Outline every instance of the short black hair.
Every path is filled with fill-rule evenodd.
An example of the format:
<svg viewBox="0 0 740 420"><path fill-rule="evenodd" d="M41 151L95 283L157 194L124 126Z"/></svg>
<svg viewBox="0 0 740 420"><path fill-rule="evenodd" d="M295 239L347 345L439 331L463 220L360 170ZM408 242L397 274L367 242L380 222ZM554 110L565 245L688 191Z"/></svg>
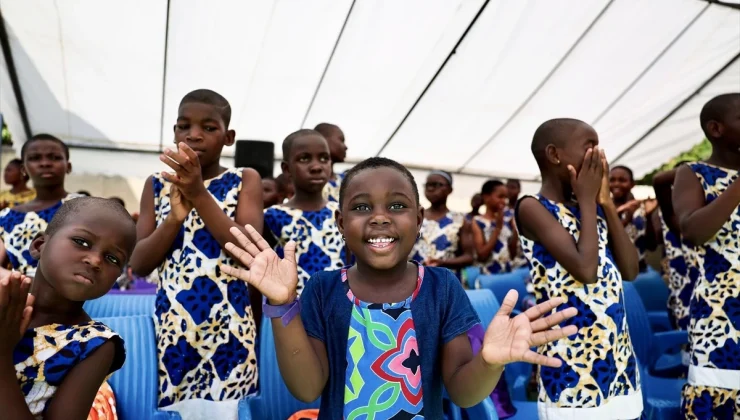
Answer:
<svg viewBox="0 0 740 420"><path fill-rule="evenodd" d="M125 208L125 204L124 200L119 197L115 196L111 196L113 197L109 197L109 201L110 200L114 201L118 203L123 207Z"/></svg>
<svg viewBox="0 0 740 420"><path fill-rule="evenodd" d="M338 130L342 131L341 130L337 125L329 123L324 122L322 123L317 124L314 130L318 132L325 137L329 137L332 133L333 131Z"/></svg>
<svg viewBox="0 0 740 420"><path fill-rule="evenodd" d="M187 103L197 103L210 105L216 108L222 119L226 128L228 129L231 117L231 107L228 101L221 95L214 91L206 89L198 89L186 94L182 99L179 106L180 107Z"/></svg>
<svg viewBox="0 0 740 420"><path fill-rule="evenodd" d="M54 142L58 144L62 147L64 155L66 160L69 160L70 155L69 151L69 147L60 139L50 134L42 133L35 135L29 139L22 145L21 152L21 160L24 161L26 156L28 146L33 143L39 141L50 141Z"/></svg>
<svg viewBox="0 0 740 420"><path fill-rule="evenodd" d="M279 182L276 178L270 177L265 177L261 179L264 181L270 181L274 183L275 183L276 189L278 193L285 193L285 185L281 182Z"/></svg>
<svg viewBox="0 0 740 420"><path fill-rule="evenodd" d="M317 136L321 138L325 138L321 133L315 130L309 129L301 129L288 135L283 141L282 146L283 161L288 161L290 157L291 150L296 139L306 136Z"/></svg>
<svg viewBox="0 0 740 420"><path fill-rule="evenodd" d="M17 165L20 169L23 165L23 161L21 159L15 158L11 160L10 160L6 166L6 168L12 165ZM24 172L21 173L23 180L27 182L30 178L28 174Z"/></svg>
<svg viewBox="0 0 740 420"><path fill-rule="evenodd" d="M292 185L290 181L287 176L286 176L283 172L276 177L274 178L277 184L281 186L284 189L289 186Z"/></svg>
<svg viewBox="0 0 740 420"><path fill-rule="evenodd" d="M733 106L740 107L740 93L727 93L715 97L708 101L703 107L700 113L700 121L701 127L707 139L712 139L707 130L707 126L710 121L723 122L729 112Z"/></svg>
<svg viewBox="0 0 740 420"><path fill-rule="evenodd" d="M84 195L82 196L90 197L92 196L91 193L85 190L80 190L76 192L78 193L76 194Z"/></svg>
<svg viewBox="0 0 740 420"><path fill-rule="evenodd" d="M52 236L67 224L72 217L84 211L96 211L94 212L104 211L115 212L118 220L122 223L129 223L134 235L136 230L136 223L130 214L116 201L104 198L96 197L79 197L68 200L64 203L55 214L45 230L45 234L50 237ZM132 241L132 248L136 241Z"/></svg>
<svg viewBox="0 0 740 420"><path fill-rule="evenodd" d="M339 196L339 207L342 208L347 187L355 176L359 173L367 170L383 168L389 168L394 169L401 173L410 183L413 191L416 205L420 207L420 199L418 187L414 177L408 169L403 165L393 160L382 157L371 157L359 163L347 171L340 185Z"/></svg>
<svg viewBox="0 0 740 420"><path fill-rule="evenodd" d="M492 193L497 187L501 186L505 186L505 185L502 181L498 180L487 180L482 186L481 191L481 195L488 195Z"/></svg>
<svg viewBox="0 0 740 420"><path fill-rule="evenodd" d="M579 125L588 125L580 120L569 118L555 118L547 121L541 124L535 131L531 145L531 151L541 170L544 166L546 149L548 145L553 144L559 147L563 147L569 138L568 134L572 133L573 129Z"/></svg>
<svg viewBox="0 0 740 420"><path fill-rule="evenodd" d="M511 178L507 180L507 184L514 184L520 187L521 187L521 183L519 179Z"/></svg>
<svg viewBox="0 0 740 420"><path fill-rule="evenodd" d="M617 165L609 169L612 171L616 169L620 169L628 173L630 180L634 182L635 180L633 172L629 167L622 165Z"/></svg>

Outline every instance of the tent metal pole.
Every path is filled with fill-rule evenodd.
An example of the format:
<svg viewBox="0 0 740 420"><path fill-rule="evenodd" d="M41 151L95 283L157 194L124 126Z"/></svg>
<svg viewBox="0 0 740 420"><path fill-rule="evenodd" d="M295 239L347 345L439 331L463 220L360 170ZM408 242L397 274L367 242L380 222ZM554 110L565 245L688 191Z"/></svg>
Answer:
<svg viewBox="0 0 740 420"><path fill-rule="evenodd" d="M0 45L8 68L8 72L22 123L26 139L32 138L32 132L19 80L18 75L10 45L8 34L6 29L4 17L2 16L2 12L0 9Z"/></svg>
<svg viewBox="0 0 740 420"><path fill-rule="evenodd" d="M165 28L164 51L163 71L162 80L161 106L160 127L159 152L163 151L164 139L163 130L164 132L165 116L165 98L166 92L167 70L167 62L168 48L169 34L170 12L170 8L171 4L170 0L167 0L166 19Z"/></svg>
<svg viewBox="0 0 740 420"><path fill-rule="evenodd" d="M653 126L642 136L634 142L617 156L613 161L615 163L617 162L631 151L644 140L659 128L690 101L700 94L703 89L704 89L740 58L740 52L732 58L721 68L700 85L695 91L688 96L675 107L663 118Z"/></svg>
<svg viewBox="0 0 740 420"><path fill-rule="evenodd" d="M458 48L462 43L485 9L490 0L486 0L471 21L459 39L421 93L395 129L376 154L377 157L382 153L406 121L437 78L441 73L454 54L456 54Z"/></svg>
<svg viewBox="0 0 740 420"><path fill-rule="evenodd" d="M727 2L716 0L703 0L711 4L715 4L719 6L725 7L737 10L740 10L740 4L727 3Z"/></svg>

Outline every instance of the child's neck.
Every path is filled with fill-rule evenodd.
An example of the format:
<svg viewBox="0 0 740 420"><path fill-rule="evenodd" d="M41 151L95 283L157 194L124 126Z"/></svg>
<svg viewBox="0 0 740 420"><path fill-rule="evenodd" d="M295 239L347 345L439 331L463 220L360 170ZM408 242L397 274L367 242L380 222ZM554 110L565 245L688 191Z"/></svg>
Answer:
<svg viewBox="0 0 740 420"><path fill-rule="evenodd" d="M84 302L71 301L58 294L48 283L42 275L39 267L32 284L30 293L35 297L32 319L29 328L34 328L51 324L76 324L89 321L89 318L82 308Z"/></svg>
<svg viewBox="0 0 740 420"><path fill-rule="evenodd" d="M631 193L627 193L627 194L620 198L613 198L613 201L616 207L618 207L625 204L630 200L632 196Z"/></svg>
<svg viewBox="0 0 740 420"><path fill-rule="evenodd" d="M572 188L568 185L563 184L560 180L554 177L547 177L543 179L540 191L540 195L554 202L562 203L571 201L572 197Z"/></svg>
<svg viewBox="0 0 740 420"><path fill-rule="evenodd" d="M22 183L17 183L12 185L11 189L11 193L16 194L30 190L25 182Z"/></svg>
<svg viewBox="0 0 740 420"><path fill-rule="evenodd" d="M44 202L56 202L65 198L68 194L65 189L63 184L52 186L36 187L36 196L35 201Z"/></svg>
<svg viewBox="0 0 740 420"><path fill-rule="evenodd" d="M740 170L740 150L733 150L729 148L713 148L713 152L709 159L706 160L707 163L717 166L730 169Z"/></svg>
<svg viewBox="0 0 740 420"><path fill-rule="evenodd" d="M378 270L358 260L355 266L350 269L350 286L355 294L362 300L375 303L386 303L399 302L408 297L413 289L414 285L409 281L416 278L418 273L418 269L417 265L406 261L401 262L396 266L389 269Z"/></svg>
<svg viewBox="0 0 740 420"><path fill-rule="evenodd" d="M436 219L441 217L450 212L446 204L446 199L436 203L432 203L425 213L425 218L430 219Z"/></svg>
<svg viewBox="0 0 740 420"><path fill-rule="evenodd" d="M214 163L207 166L201 166L202 179L205 181L214 178L218 176L226 170L226 168L222 167L218 161Z"/></svg>
<svg viewBox="0 0 740 420"><path fill-rule="evenodd" d="M288 205L294 208L306 211L318 211L325 207L327 203L323 196L323 191L321 190L316 192L303 190L296 188L294 196L289 200Z"/></svg>

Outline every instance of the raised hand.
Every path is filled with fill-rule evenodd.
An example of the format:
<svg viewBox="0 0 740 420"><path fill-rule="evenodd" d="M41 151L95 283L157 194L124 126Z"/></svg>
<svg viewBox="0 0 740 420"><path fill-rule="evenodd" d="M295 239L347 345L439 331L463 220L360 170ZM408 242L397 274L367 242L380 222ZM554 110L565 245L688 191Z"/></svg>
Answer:
<svg viewBox="0 0 740 420"><path fill-rule="evenodd" d="M603 149L599 149L599 153L600 157L602 170L601 183L599 193L597 199L597 201L601 206L613 203L611 196L609 182L609 169L608 162L606 158L605 153Z"/></svg>
<svg viewBox="0 0 740 420"><path fill-rule="evenodd" d="M170 196L170 206L171 208L170 213L178 223L182 223L187 217L193 207L192 203L184 197L181 191L176 185L172 185L170 191L169 198Z"/></svg>
<svg viewBox="0 0 740 420"><path fill-rule="evenodd" d="M192 201L200 194L206 192L202 177L201 169L198 156L186 143L179 142L177 151L167 149L164 154L160 156L160 160L175 171L174 173L168 172L162 172L163 178L177 186L180 190L185 198Z"/></svg>
<svg viewBox="0 0 740 420"><path fill-rule="evenodd" d="M565 301L560 298L551 299L533 307L511 319L510 315L518 299L518 293L512 289L506 296L498 312L489 326L485 334L481 354L485 362L491 366L500 366L510 363L520 361L557 368L563 363L558 359L545 356L532 351L531 347L549 343L576 333L578 328L572 325L561 329L552 329L552 327L576 315L578 311L574 308L570 308L545 316Z"/></svg>
<svg viewBox="0 0 740 420"><path fill-rule="evenodd" d="M587 150L580 171L576 172L576 169L572 165L568 165L568 169L570 173L570 180L572 188L578 200L586 202L596 200L602 185L603 179L604 165L598 147Z"/></svg>
<svg viewBox="0 0 740 420"><path fill-rule="evenodd" d="M249 237L233 226L230 230L239 246L229 242L224 246L231 255L249 269L237 268L222 264L221 269L227 274L238 278L247 282L259 290L269 301L271 305L281 305L292 302L295 298L298 280L297 267L295 256L296 244L292 240L284 246L284 258L280 259L265 240L251 225L244 226Z"/></svg>
<svg viewBox="0 0 740 420"><path fill-rule="evenodd" d="M0 278L0 354L6 355L13 350L27 329L30 322L33 308L34 297L28 294L31 283L31 279L16 272L11 272Z"/></svg>

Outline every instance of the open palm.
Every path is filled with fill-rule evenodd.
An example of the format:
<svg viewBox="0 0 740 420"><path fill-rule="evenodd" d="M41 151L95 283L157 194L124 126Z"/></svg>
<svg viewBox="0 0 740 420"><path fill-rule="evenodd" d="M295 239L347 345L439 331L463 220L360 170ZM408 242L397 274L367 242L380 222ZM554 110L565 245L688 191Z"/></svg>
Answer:
<svg viewBox="0 0 740 420"><path fill-rule="evenodd" d="M238 268L226 265L221 265L221 269L227 274L231 275L247 282L256 288L274 305L280 305L291 302L295 298L298 279L295 255L296 246L295 242L288 242L284 248L284 258L280 259L265 240L251 225L244 226L249 237L233 226L230 231L234 236L239 246L230 242L225 245L226 250L231 254L248 269Z"/></svg>
<svg viewBox="0 0 740 420"><path fill-rule="evenodd" d="M531 347L542 345L576 333L578 329L573 325L560 329L551 328L576 315L578 311L574 308L570 308L545 316L565 301L560 298L551 299L533 307L515 317L510 317L518 298L518 293L512 289L506 296L498 312L490 324L485 334L481 354L485 362L490 365L503 365L514 362L522 361L535 364L553 367L559 367L562 362L555 358L545 356L532 351Z"/></svg>

